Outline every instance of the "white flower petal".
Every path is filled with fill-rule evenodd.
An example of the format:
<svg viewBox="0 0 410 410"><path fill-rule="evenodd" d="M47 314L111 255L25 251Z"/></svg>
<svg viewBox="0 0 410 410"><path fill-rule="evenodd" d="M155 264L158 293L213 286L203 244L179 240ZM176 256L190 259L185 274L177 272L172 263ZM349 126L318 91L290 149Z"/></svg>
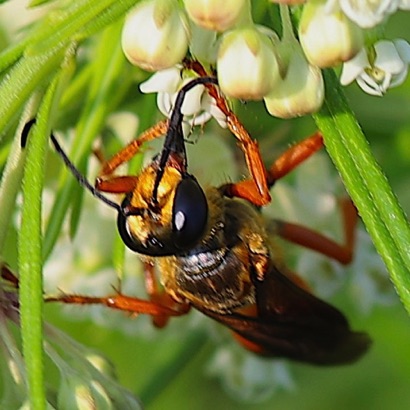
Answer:
<svg viewBox="0 0 410 410"><path fill-rule="evenodd" d="M405 65L398 52L394 44L390 41L385 41L383 40L378 42L373 46L377 55L374 64L374 66L392 74L397 74L404 69L405 69Z"/></svg>
<svg viewBox="0 0 410 410"><path fill-rule="evenodd" d="M181 108L181 112L185 115L191 116L197 114L201 109L201 101L205 88L203 85L198 85L193 88L187 92ZM184 83L189 83L191 79L187 79Z"/></svg>
<svg viewBox="0 0 410 410"><path fill-rule="evenodd" d="M391 83L393 76L391 73L385 73L383 80L380 86L382 92L385 93L391 85Z"/></svg>
<svg viewBox="0 0 410 410"><path fill-rule="evenodd" d="M363 28L373 27L379 23L396 8L397 0L381 0L377 1L363 0L358 1L356 0L340 0L340 6L344 13L353 21Z"/></svg>
<svg viewBox="0 0 410 410"><path fill-rule="evenodd" d="M343 68L340 80L340 82L343 86L349 84L357 78L360 74L369 64L369 63L365 49L363 48L354 58L348 61L343 64Z"/></svg>
<svg viewBox="0 0 410 410"><path fill-rule="evenodd" d="M227 127L226 119L226 115L222 112L216 104L215 100L207 94L204 96L203 103L204 110L206 105L207 112L208 110L212 116L218 123L220 127L225 128Z"/></svg>
<svg viewBox="0 0 410 410"><path fill-rule="evenodd" d="M400 57L405 63L410 63L410 45L406 40L402 39L394 39L393 42Z"/></svg>
<svg viewBox="0 0 410 410"><path fill-rule="evenodd" d="M390 84L390 88L396 87L402 84L405 80L407 76L408 72L408 68L407 66L404 70L397 75L393 77Z"/></svg>
<svg viewBox="0 0 410 410"><path fill-rule="evenodd" d="M358 77L356 81L362 90L371 95L378 96L383 96L383 92L381 91L379 86L370 76L366 75L361 75L363 76Z"/></svg>
<svg viewBox="0 0 410 410"><path fill-rule="evenodd" d="M157 105L162 114L163 114L168 117L169 117L172 111L173 103L175 94L171 94L164 92L158 92L157 97Z"/></svg>
<svg viewBox="0 0 410 410"><path fill-rule="evenodd" d="M193 117L189 122L191 126L196 126L204 124L209 121L212 117L211 113L205 111L200 114Z"/></svg>
<svg viewBox="0 0 410 410"><path fill-rule="evenodd" d="M140 84L139 89L144 93L153 93L161 91L164 92L176 92L179 84L181 80L180 73L180 69L176 67L170 68L158 71L154 74L146 81Z"/></svg>

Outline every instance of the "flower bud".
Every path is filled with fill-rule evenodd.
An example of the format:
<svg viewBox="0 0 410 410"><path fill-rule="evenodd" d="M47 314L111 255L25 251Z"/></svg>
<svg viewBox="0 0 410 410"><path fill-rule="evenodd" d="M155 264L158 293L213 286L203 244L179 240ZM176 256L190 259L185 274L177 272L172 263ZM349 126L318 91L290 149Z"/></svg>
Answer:
<svg viewBox="0 0 410 410"><path fill-rule="evenodd" d="M305 54L308 60L311 64L322 68L334 66L340 63L351 59L359 52L362 47L364 42L362 29L348 19L344 13L338 9L328 11L324 2L318 0L309 2L304 6L299 27L299 39Z"/></svg>
<svg viewBox="0 0 410 410"><path fill-rule="evenodd" d="M245 5L248 0L184 0L184 4L187 12L191 20L193 21L199 26L209 30L224 31L230 28L240 19L242 10L243 10Z"/></svg>
<svg viewBox="0 0 410 410"><path fill-rule="evenodd" d="M173 66L184 58L188 49L189 35L188 25L185 16L179 9L177 1L171 0L150 0L139 4L128 16L123 29L122 36L122 48L127 58L131 63L140 67L148 71L155 71Z"/></svg>
<svg viewBox="0 0 410 410"><path fill-rule="evenodd" d="M271 115L281 118L291 118L306 115L315 112L321 107L324 97L324 83L321 71L318 67L310 65L307 61L301 49L295 49L291 54L283 75L274 88L264 99L265 104L268 111Z"/></svg>
<svg viewBox="0 0 410 410"><path fill-rule="evenodd" d="M260 100L271 90L279 78L278 65L272 42L268 36L253 28L246 28L231 31L225 34L222 39L218 54L217 63L218 81L223 93L229 97L247 100Z"/></svg>

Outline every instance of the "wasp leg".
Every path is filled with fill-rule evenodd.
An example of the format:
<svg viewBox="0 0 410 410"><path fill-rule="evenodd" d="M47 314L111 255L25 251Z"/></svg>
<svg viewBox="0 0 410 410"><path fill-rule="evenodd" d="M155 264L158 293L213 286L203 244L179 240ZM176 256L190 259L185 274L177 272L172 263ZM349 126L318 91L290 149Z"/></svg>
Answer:
<svg viewBox="0 0 410 410"><path fill-rule="evenodd" d="M278 158L268 170L265 170L267 188L272 187L276 181L286 175L316 152L323 147L323 139L320 132L316 132L316 133L295 145L290 148ZM237 183L229 183L220 187L221 192L228 197L236 197L248 200L251 203L257 206L262 206L266 204L265 199L260 196L259 192L255 188L255 183L251 178Z"/></svg>
<svg viewBox="0 0 410 410"><path fill-rule="evenodd" d="M148 295L151 302L164 306L170 307L172 310L176 310L182 313L180 314L188 313L190 306L189 304L180 303L175 301L172 297L161 289L154 271L154 264L150 262L144 263L145 281L145 287ZM169 313L164 315L160 315L152 316L152 321L155 327L161 328L165 326L170 318Z"/></svg>
<svg viewBox="0 0 410 410"><path fill-rule="evenodd" d="M268 183L269 187L272 187L276 181L280 179L289 173L295 168L323 147L323 138L321 132L317 132L306 138L290 148L286 151L276 160L268 171Z"/></svg>
<svg viewBox="0 0 410 410"><path fill-rule="evenodd" d="M267 181L267 174L266 169L263 163L257 141L252 139L237 117L229 107L225 99L214 84L205 84L209 94L215 101L217 106L225 115L228 128L238 141L240 148L244 154L247 166L252 177L249 181L251 188L256 194L259 199L260 205L265 205L270 202L271 198ZM184 59L184 67L192 70L202 77L209 76L206 70L197 60Z"/></svg>
<svg viewBox="0 0 410 410"><path fill-rule="evenodd" d="M116 293L109 296L99 297L71 294L63 294L56 296L45 296L45 302L58 302L68 304L88 305L92 304L103 305L113 309L119 310L130 313L134 315L143 314L147 314L153 316L165 316L169 317L174 316L180 316L187 313L184 309L180 310L164 305L134 297L127 296L120 293Z"/></svg>
<svg viewBox="0 0 410 410"><path fill-rule="evenodd" d="M355 230L358 218L357 212L352 202L349 198L343 198L340 202L344 233L344 243L340 244L329 238L309 228L296 224L280 221L275 221L275 233L281 237L289 241L318 252L335 260L343 264L349 264L353 257L355 242Z"/></svg>
<svg viewBox="0 0 410 410"><path fill-rule="evenodd" d="M49 296L45 297L45 302L58 302L68 304L90 305L91 304L103 305L113 309L119 310L130 313L133 315L146 314L151 316L153 324L159 328L165 327L171 317L184 315L190 311L190 304L175 301L172 297L160 289L154 270L154 265L149 262L144 263L145 275L145 286L150 300L146 300L131 296L123 295L120 290L110 296L98 297L73 294L63 294L56 296Z"/></svg>
<svg viewBox="0 0 410 410"><path fill-rule="evenodd" d="M129 176L113 176L113 172L122 164L132 159L139 151L143 143L153 140L165 134L168 129L168 120L163 120L144 132L137 138L132 141L110 159L104 163L95 183L95 187L100 191L112 193L126 193L130 192L134 189L137 177Z"/></svg>

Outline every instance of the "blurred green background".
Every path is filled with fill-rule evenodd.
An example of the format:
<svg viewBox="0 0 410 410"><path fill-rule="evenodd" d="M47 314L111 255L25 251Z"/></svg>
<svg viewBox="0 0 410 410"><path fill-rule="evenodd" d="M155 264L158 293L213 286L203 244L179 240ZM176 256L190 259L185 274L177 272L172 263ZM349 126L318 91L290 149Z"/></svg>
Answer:
<svg viewBox="0 0 410 410"><path fill-rule="evenodd" d="M205 370L218 343L218 338L190 324L190 318L174 319L165 330L151 331L149 337L139 337L133 332L125 332L96 324L94 320L82 317L70 310L53 305L46 306L46 319L80 342L101 352L114 363L121 383L142 398L148 409L292 409L410 409L410 321L399 301L387 307L375 306L368 315L359 315L348 297L338 296L334 301L346 314L352 322L354 328L368 332L374 341L369 353L357 363L350 366L330 368L319 368L293 363L289 365L293 383L292 389L280 389L264 401L247 403L239 401L227 393L218 379L209 377ZM401 87L391 90L382 98L365 95L355 84L347 88L346 93L376 157L388 178L406 213L410 211L409 173L410 169L410 79ZM289 144L314 131L313 121L308 118L286 121L276 120L267 115L262 104L237 104L235 110L253 136L259 140L265 160L269 162ZM119 108L126 108L139 114L142 130L155 122L155 105L152 97L135 97L137 81L142 81L139 73L132 88L124 97ZM399 13L390 20L386 33L388 38L403 38L410 41L409 13ZM75 124L75 117L82 108L74 105L58 123L61 128ZM47 173L49 186L53 188L55 169L60 169L57 160L51 156ZM11 264L15 259L15 236L12 231L8 243L8 254ZM205 153L196 168L205 170L210 166ZM226 144L235 156L236 150L234 140L226 138ZM55 383L53 369L48 365L51 384ZM130 325L144 318L129 318ZM113 218L111 231L115 232L115 222ZM229 179L236 176L223 175ZM82 312L88 308L78 307Z"/></svg>

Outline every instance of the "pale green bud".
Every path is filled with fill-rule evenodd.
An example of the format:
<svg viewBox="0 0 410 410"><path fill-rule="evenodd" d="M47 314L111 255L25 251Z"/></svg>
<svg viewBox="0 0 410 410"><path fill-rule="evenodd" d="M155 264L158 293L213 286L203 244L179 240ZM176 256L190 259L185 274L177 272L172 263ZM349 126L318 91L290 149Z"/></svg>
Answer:
<svg viewBox="0 0 410 410"><path fill-rule="evenodd" d="M220 31L224 31L232 27L241 17L241 13L247 1L248 0L184 0L184 4L189 17L194 22L199 26L209 30Z"/></svg>
<svg viewBox="0 0 410 410"><path fill-rule="evenodd" d="M237 29L229 32L223 35L218 53L217 64L218 79L220 87L224 94L230 97L247 100L260 100L272 90L279 77L278 64L271 39L266 35L253 28Z"/></svg>
<svg viewBox="0 0 410 410"><path fill-rule="evenodd" d="M299 27L299 39L305 54L308 60L311 64L322 68L335 66L352 58L358 53L363 46L364 42L363 32L361 28L347 18L345 14L339 9L331 10L327 10L325 2L320 0L311 0L304 6Z"/></svg>
<svg viewBox="0 0 410 410"><path fill-rule="evenodd" d="M291 118L311 114L319 109L323 103L324 95L324 82L320 68L310 65L303 54L302 49L294 49L283 71L283 75L273 89L264 99L267 110L273 116L281 118Z"/></svg>
<svg viewBox="0 0 410 410"><path fill-rule="evenodd" d="M150 0L139 4L128 16L123 29L122 36L122 48L127 58L131 63L140 67L148 71L155 71L168 68L180 62L185 56L188 49L189 37L190 37L188 25L186 18L178 6L178 2L174 0Z"/></svg>

